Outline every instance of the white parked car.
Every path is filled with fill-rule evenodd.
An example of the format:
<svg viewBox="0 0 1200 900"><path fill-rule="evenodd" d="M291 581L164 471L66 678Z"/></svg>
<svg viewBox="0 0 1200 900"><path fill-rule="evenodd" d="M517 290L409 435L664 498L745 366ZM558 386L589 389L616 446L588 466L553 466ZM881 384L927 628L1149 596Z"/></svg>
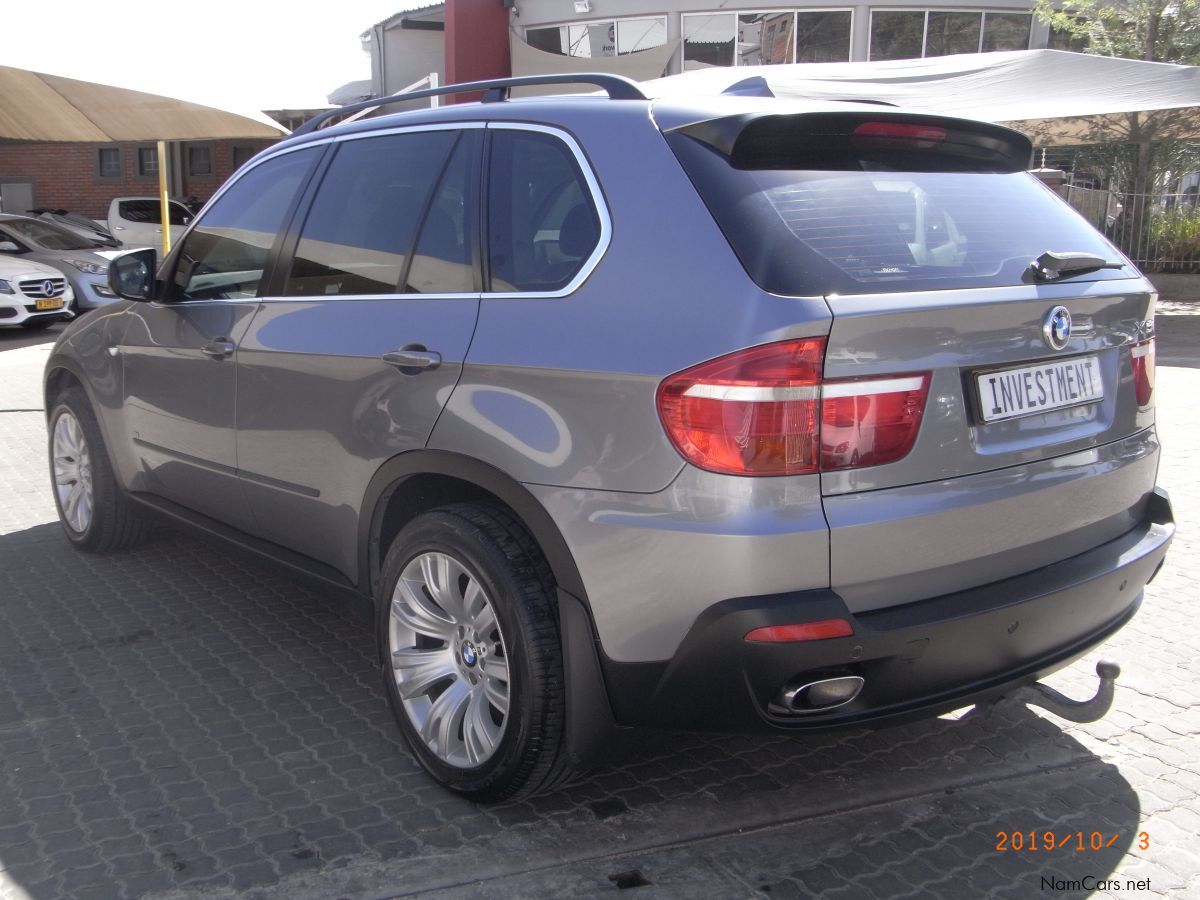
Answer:
<svg viewBox="0 0 1200 900"><path fill-rule="evenodd" d="M0 326L19 325L29 329L44 328L57 321L73 318L74 292L62 272L47 265L17 258L0 257Z"/></svg>
<svg viewBox="0 0 1200 900"><path fill-rule="evenodd" d="M107 221L108 230L125 246L154 246L161 254L162 240L162 218L160 197L149 197L119 197L111 200ZM194 212L181 201L169 200L170 233L172 244L177 242L194 217Z"/></svg>

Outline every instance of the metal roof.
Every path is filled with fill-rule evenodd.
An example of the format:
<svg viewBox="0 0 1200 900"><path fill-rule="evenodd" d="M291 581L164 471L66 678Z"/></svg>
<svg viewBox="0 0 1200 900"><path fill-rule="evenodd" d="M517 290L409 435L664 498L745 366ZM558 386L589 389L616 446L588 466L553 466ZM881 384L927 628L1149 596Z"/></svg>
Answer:
<svg viewBox="0 0 1200 900"><path fill-rule="evenodd" d="M198 104L152 94L8 67L0 66L0 139L94 142L239 138L279 139L285 132L281 128L249 117Z"/></svg>

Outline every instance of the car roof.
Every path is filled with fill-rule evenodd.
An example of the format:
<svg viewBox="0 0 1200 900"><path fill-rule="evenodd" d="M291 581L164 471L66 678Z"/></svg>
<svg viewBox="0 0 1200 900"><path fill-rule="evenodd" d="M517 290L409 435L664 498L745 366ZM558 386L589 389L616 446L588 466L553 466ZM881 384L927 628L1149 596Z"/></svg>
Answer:
<svg viewBox="0 0 1200 900"><path fill-rule="evenodd" d="M909 116L931 115L928 111L908 110L868 99L843 101L782 99L768 96L690 95L656 99L610 99L601 93L514 98L501 101L463 103L401 111L322 128L283 140L276 148L293 147L334 137L412 126L485 121L531 121L549 125L565 124L592 113L610 116L624 113L645 121L649 118L663 131L719 117L752 114L774 114L787 115L828 112L884 112Z"/></svg>

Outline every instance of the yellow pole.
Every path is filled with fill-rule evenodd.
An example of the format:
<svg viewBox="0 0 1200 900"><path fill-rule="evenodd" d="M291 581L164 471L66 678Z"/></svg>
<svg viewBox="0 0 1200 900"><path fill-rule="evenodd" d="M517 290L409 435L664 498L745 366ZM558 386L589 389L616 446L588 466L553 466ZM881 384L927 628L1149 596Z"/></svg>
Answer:
<svg viewBox="0 0 1200 900"><path fill-rule="evenodd" d="M169 253L171 248L167 169L168 163L166 149L166 142L162 140L157 140L157 152L161 211L160 215L162 226L162 254L164 259Z"/></svg>

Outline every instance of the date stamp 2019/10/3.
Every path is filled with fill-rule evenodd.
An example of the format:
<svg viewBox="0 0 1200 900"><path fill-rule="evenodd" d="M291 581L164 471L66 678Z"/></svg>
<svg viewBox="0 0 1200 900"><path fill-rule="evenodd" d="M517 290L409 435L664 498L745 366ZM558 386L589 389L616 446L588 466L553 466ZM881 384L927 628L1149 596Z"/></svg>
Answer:
<svg viewBox="0 0 1200 900"><path fill-rule="evenodd" d="M1055 851L1074 852L1097 852L1111 848L1120 842L1121 833L1074 831L1062 832L1029 830L1031 831L1000 831L995 833L996 841L995 850L1003 852L1010 851L1051 852ZM1134 846L1139 850L1148 850L1150 846L1150 835L1143 830L1134 836Z"/></svg>

